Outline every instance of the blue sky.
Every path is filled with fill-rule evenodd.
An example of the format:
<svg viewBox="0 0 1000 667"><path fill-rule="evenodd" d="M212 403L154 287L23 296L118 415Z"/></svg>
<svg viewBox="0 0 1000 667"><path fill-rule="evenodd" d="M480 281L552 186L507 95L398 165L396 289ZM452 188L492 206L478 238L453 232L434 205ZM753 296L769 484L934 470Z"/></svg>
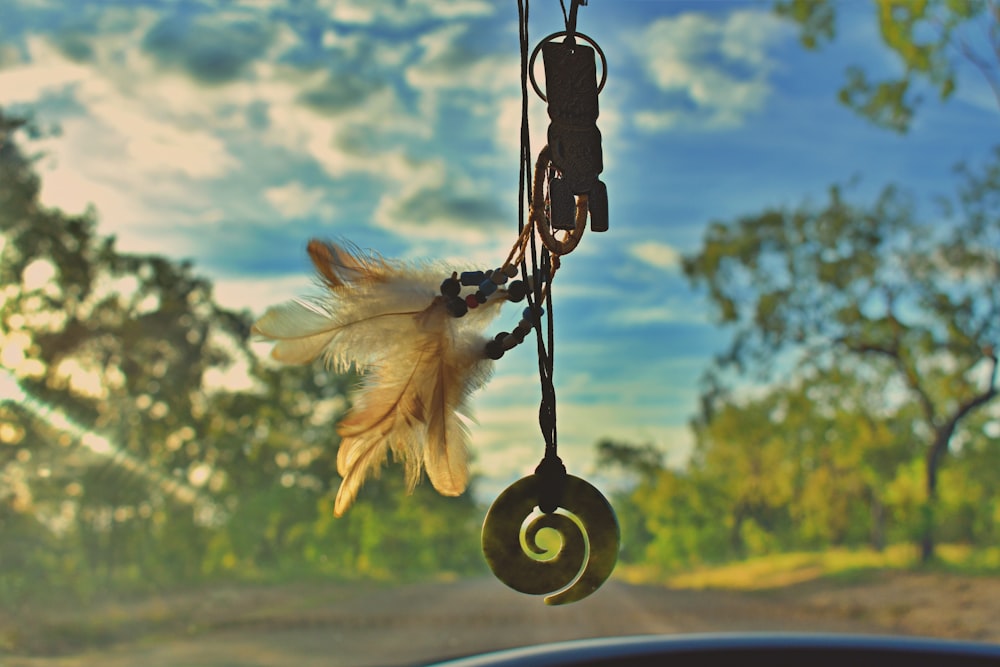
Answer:
<svg viewBox="0 0 1000 667"><path fill-rule="evenodd" d="M481 0L386 2L331 0L217 2L4 0L0 15L0 106L32 112L41 126L59 126L60 132L42 142L43 200L72 212L94 205L102 233L117 235L120 249L189 259L216 284L216 298L225 305L254 311L312 290L304 246L310 237L343 238L391 257L448 259L458 268L489 268L501 262L516 233L519 100L516 3ZM698 378L727 337L713 326L707 300L691 290L677 268L680 255L696 250L706 223L821 198L829 185L860 176L860 197L894 181L928 197L950 191L956 161L985 159L996 132L996 101L974 70L962 68L957 95L945 105L929 96L908 136L877 129L835 101L846 65L861 64L876 74L896 73L898 65L880 43L870 3L842 1L838 42L817 54L802 51L794 29L769 13L770 3L726 1L593 0L579 12L579 28L600 43L609 61L609 80L599 100L612 228L605 235L588 234L560 271L555 289L560 450L571 472L591 473L593 444L603 436L658 444L679 462L692 444L686 423L697 407ZM532 347L524 344L498 363L493 381L473 399L479 423L472 436L478 467L490 490L532 469L542 452L537 423L538 385ZM531 7L532 42L563 27L558 0L535 0ZM543 102L531 98L533 148L541 148L547 121ZM499 319L513 327L519 315L513 309Z"/></svg>

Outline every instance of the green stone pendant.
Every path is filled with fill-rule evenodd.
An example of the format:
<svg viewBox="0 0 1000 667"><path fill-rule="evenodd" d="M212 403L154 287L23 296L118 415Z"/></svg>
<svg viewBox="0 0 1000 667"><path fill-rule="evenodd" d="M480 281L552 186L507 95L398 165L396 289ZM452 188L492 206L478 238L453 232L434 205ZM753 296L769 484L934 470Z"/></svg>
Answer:
<svg viewBox="0 0 1000 667"><path fill-rule="evenodd" d="M520 592L535 595L547 595L543 600L550 605L563 605L583 599L598 589L610 575L616 565L620 542L620 531L614 511L601 492L583 479L570 475L564 477L558 508L548 514L539 509L539 494L544 491L538 473L517 481L502 492L492 505L485 519L482 534L482 546L485 557L495 576L506 585ZM561 543L555 549L539 543L540 531L554 529Z"/></svg>

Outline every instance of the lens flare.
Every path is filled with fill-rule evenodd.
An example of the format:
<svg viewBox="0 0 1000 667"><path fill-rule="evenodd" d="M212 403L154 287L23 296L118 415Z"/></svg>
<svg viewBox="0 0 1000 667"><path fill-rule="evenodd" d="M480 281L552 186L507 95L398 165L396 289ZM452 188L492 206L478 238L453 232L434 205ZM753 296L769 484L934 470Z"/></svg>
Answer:
<svg viewBox="0 0 1000 667"><path fill-rule="evenodd" d="M197 489L182 479L162 473L117 445L113 441L81 424L56 407L29 394L8 371L0 369L0 402L11 402L24 409L35 418L52 428L67 434L92 454L108 459L117 467L139 476L153 488L182 503L195 506L196 515L212 522L220 520L224 513L223 509Z"/></svg>

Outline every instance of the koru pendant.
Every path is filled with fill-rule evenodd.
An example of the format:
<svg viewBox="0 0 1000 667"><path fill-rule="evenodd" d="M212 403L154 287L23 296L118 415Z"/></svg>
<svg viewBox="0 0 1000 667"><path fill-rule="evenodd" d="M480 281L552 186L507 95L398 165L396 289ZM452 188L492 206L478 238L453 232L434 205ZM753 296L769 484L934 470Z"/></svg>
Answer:
<svg viewBox="0 0 1000 667"><path fill-rule="evenodd" d="M543 600L550 605L561 605L581 600L597 590L610 575L616 565L620 542L619 526L611 505L596 488L584 480L571 475L564 475L558 506L554 511L544 512L539 508L540 496L545 493L538 473L518 480L502 492L492 505L485 519L482 534L482 546L485 557L495 576L510 588L526 594L547 595ZM558 550L547 550L538 544L538 532L546 528L554 529L562 540Z"/></svg>

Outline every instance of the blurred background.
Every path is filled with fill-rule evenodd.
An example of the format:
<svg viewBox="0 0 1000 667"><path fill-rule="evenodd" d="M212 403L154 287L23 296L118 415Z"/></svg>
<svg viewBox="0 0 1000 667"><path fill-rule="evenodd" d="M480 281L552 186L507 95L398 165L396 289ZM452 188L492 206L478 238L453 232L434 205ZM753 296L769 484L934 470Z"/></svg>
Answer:
<svg viewBox="0 0 1000 667"><path fill-rule="evenodd" d="M408 496L398 465L368 483L347 516L335 520L337 421L350 408L356 376L274 364L248 327L271 304L316 292L304 248L311 237L347 240L392 258L445 260L461 270L498 266L516 235L520 106L517 4L479 1L132 2L4 0L0 15L0 650L14 664L135 664L283 664L328 659L333 645L345 664L397 664L573 635L787 627L911 633L1000 640L1000 406L996 389L1000 315L1000 153L994 145L1000 109L1000 15L994 1L593 1L579 10L579 24L608 54L608 82L599 100L612 229L587 236L561 269L554 290L560 453L571 473L591 479L614 501L624 539L615 581L573 611L536 609L488 577L478 541L482 517L499 490L534 469L544 450L537 423L538 378L530 344L498 361L492 382L473 399L473 485L461 498L441 498L425 483ZM411 636L391 650L343 628L395 628L422 617L456 631L416 650ZM531 2L529 47L564 25L558 1ZM545 144L545 103L529 99L533 151ZM257 651L238 638L291 630L305 632ZM553 618L576 631L540 632Z"/></svg>

